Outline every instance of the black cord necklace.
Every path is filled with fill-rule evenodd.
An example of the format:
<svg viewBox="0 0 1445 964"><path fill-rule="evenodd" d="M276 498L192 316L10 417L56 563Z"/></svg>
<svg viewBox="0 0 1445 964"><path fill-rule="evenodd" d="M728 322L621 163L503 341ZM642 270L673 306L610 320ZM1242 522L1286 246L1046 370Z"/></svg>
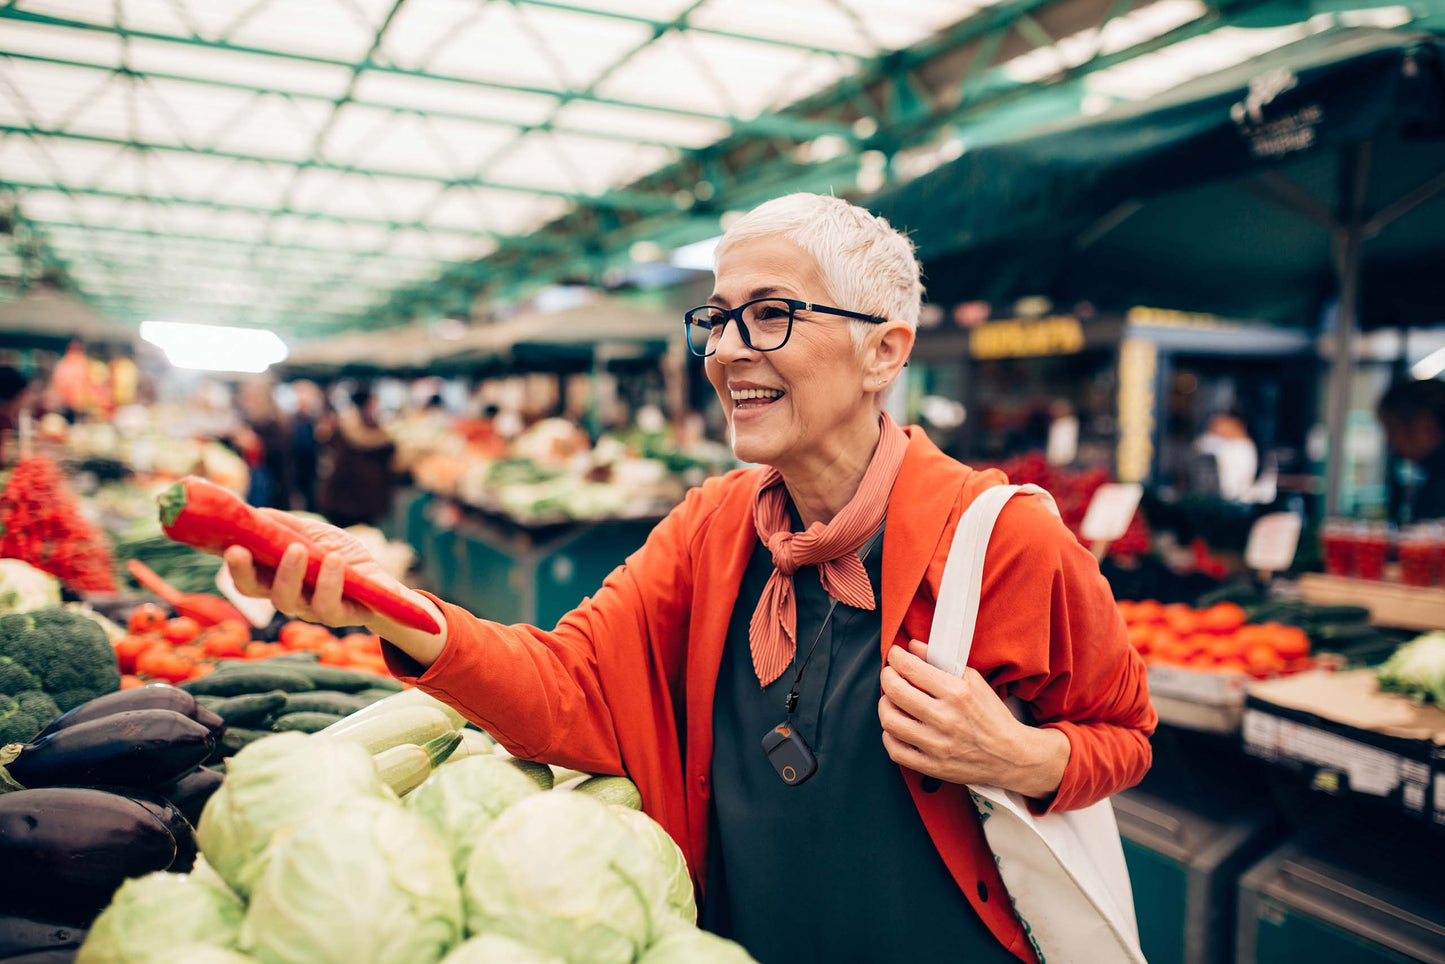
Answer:
<svg viewBox="0 0 1445 964"><path fill-rule="evenodd" d="M784 782L790 785L800 785L817 772L816 757L808 744L792 725L792 718L798 704L801 680L838 605L838 600L834 598L803 661L795 670L790 688L785 698L786 720L767 732L762 741L762 747L771 764ZM863 563L882 537L882 526L864 546L858 556Z"/></svg>

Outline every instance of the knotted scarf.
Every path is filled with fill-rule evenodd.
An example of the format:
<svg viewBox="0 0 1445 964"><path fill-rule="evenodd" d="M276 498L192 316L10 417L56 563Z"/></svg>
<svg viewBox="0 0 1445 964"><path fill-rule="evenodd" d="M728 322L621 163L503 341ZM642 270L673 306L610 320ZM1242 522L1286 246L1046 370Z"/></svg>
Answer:
<svg viewBox="0 0 1445 964"><path fill-rule="evenodd" d="M846 506L828 523L816 522L801 532L792 532L788 510L788 495L781 473L770 468L761 479L754 501L754 524L760 540L770 551L775 567L765 586L750 622L749 635L752 659L760 684L765 687L777 679L792 661L796 650L796 605L792 577L799 568L816 564L824 590L839 602L862 610L876 609L875 595L857 551L881 526L885 516L889 494L900 469L908 443L908 437L887 414L882 415L880 439L860 485Z"/></svg>

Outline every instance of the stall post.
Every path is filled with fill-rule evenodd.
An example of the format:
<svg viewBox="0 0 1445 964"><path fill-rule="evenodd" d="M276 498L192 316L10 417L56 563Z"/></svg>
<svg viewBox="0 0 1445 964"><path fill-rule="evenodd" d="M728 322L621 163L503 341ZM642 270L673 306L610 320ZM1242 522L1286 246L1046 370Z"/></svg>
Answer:
<svg viewBox="0 0 1445 964"><path fill-rule="evenodd" d="M1365 235L1364 208L1369 182L1370 143L1366 142L1349 147L1343 155L1340 217L1332 232L1339 296L1327 412L1327 425L1329 440L1326 468L1326 515L1335 515L1339 511L1345 461L1346 432L1351 402L1355 346L1359 328L1359 283L1361 263L1361 248Z"/></svg>

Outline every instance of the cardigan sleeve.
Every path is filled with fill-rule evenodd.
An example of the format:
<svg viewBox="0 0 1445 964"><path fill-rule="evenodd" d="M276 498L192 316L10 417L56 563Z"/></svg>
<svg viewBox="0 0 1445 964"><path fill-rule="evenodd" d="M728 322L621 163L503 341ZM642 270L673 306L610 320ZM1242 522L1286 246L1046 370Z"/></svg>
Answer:
<svg viewBox="0 0 1445 964"><path fill-rule="evenodd" d="M1069 740L1070 755L1060 786L1051 800L1033 802L1036 813L1083 808L1139 782L1151 764L1150 738L1158 722L1148 694L1146 666L1127 641L1127 631L1096 560L1040 499L1014 498L1001 513L986 558L972 663L1002 695L1018 697L1030 707L1035 725L1061 730Z"/></svg>
<svg viewBox="0 0 1445 964"><path fill-rule="evenodd" d="M696 489L655 528L643 546L607 578L599 591L562 619L552 632L526 625L504 625L479 618L456 606L438 600L447 621L447 639L439 658L426 670L393 646L383 646L389 668L396 677L442 699L499 740L514 755L551 762L591 772L622 774L623 762L614 723L615 715L625 712L629 695L653 684L653 673L676 685L682 671L692 583L690 555L692 535L706 511L705 489ZM629 670L611 681L604 679L600 647L614 648L605 662L625 664Z"/></svg>

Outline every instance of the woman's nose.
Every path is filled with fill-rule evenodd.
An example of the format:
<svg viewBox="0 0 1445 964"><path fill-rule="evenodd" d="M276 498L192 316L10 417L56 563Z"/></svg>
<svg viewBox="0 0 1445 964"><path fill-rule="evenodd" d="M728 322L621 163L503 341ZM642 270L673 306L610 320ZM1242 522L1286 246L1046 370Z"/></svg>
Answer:
<svg viewBox="0 0 1445 964"><path fill-rule="evenodd" d="M749 347L743 339L739 323L735 320L730 320L724 328L718 340L715 355L718 361L725 364L738 359L752 357L756 354L753 349Z"/></svg>

